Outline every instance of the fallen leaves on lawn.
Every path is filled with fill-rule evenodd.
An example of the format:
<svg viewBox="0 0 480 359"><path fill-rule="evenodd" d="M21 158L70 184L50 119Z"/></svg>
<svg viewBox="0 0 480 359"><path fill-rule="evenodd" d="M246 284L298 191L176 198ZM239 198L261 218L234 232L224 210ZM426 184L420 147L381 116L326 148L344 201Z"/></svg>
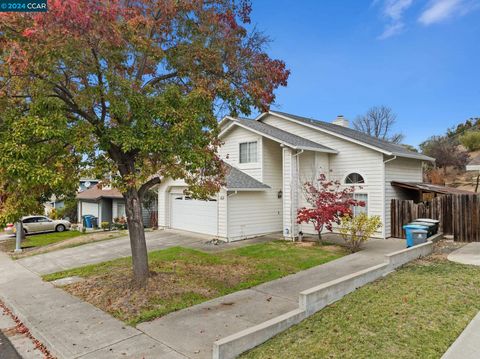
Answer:
<svg viewBox="0 0 480 359"><path fill-rule="evenodd" d="M219 295L222 288L235 286L255 271L244 263L228 264L221 264L189 263L182 261L174 261L157 265L151 265L152 269L146 288L138 288L133 285L131 268L117 268L113 271L88 277L82 281L68 285L64 289L76 296L125 321L131 321L145 311L166 308L184 296L196 296L204 298L213 298Z"/></svg>

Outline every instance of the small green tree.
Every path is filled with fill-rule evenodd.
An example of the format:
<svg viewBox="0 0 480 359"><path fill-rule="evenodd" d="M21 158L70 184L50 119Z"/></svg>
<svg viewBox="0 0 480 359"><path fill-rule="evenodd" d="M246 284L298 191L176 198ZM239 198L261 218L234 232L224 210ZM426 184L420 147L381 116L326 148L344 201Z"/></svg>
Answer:
<svg viewBox="0 0 480 359"><path fill-rule="evenodd" d="M460 143L466 148L470 151L475 151L479 149L480 149L480 130L477 130L473 131L468 131L459 138Z"/></svg>
<svg viewBox="0 0 480 359"><path fill-rule="evenodd" d="M370 217L365 213L361 213L353 217L347 216L342 217L341 222L340 232L350 250L353 252L357 252L363 243L367 241L376 231L382 227L380 216L374 216Z"/></svg>

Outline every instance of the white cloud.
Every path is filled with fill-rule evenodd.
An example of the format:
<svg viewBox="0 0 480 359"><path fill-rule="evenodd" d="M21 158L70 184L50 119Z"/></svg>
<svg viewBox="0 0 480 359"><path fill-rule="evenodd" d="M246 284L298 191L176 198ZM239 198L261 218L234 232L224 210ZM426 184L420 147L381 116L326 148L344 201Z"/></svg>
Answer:
<svg viewBox="0 0 480 359"><path fill-rule="evenodd" d="M383 40L401 33L405 27L405 25L401 22L397 22L387 25L382 33L378 38L379 39Z"/></svg>
<svg viewBox="0 0 480 359"><path fill-rule="evenodd" d="M444 21L454 16L461 16L466 14L478 7L478 3L464 0L431 0L424 11L422 13L419 18L419 22L426 26Z"/></svg>
<svg viewBox="0 0 480 359"><path fill-rule="evenodd" d="M400 20L401 20L402 17L404 12L410 7L413 2L413 0L388 0L385 2L385 6L383 11L384 15L390 18L395 21Z"/></svg>
<svg viewBox="0 0 480 359"><path fill-rule="evenodd" d="M403 20L404 14L412 4L414 0L385 0L382 12L383 16L387 19L387 24L383 32L379 37L379 39L385 39L398 34L402 32L405 26ZM373 5L377 4L379 0L374 0Z"/></svg>

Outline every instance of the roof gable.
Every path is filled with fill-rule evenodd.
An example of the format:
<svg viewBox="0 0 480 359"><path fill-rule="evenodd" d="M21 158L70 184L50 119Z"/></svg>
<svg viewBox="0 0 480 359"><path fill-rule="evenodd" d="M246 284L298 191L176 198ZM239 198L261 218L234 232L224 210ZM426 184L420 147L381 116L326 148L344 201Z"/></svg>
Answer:
<svg viewBox="0 0 480 359"><path fill-rule="evenodd" d="M84 191L77 194L76 198L86 200L97 200L101 198L110 198L121 199L124 197L119 190L115 188L108 189L100 188L99 184L97 184Z"/></svg>
<svg viewBox="0 0 480 359"><path fill-rule="evenodd" d="M318 143L272 126L258 121L247 119L228 118L232 124L226 125L225 121L222 123L224 127L219 136L225 135L233 126L238 126L252 132L295 149L299 149L330 153L338 153L338 151Z"/></svg>
<svg viewBox="0 0 480 359"><path fill-rule="evenodd" d="M400 145L394 144L374 137L353 129L326 122L303 117L277 111L272 111L262 114L255 119L260 122L268 114L278 117L306 126L346 140L372 149L383 153L389 155L428 161L434 161L433 158L411 151Z"/></svg>

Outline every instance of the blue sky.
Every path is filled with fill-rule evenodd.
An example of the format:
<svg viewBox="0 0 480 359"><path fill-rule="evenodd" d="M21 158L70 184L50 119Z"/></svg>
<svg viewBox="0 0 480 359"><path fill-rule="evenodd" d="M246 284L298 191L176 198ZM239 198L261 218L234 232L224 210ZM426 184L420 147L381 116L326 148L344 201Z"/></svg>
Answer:
<svg viewBox="0 0 480 359"><path fill-rule="evenodd" d="M373 105L386 105L392 108L398 117L397 129L406 135L405 143L417 145L431 135L444 133L446 129L471 117L480 117L480 0L297 0L253 0L252 22L273 39L268 51L271 56L285 61L291 72L288 87L278 90L276 109L331 122L339 113L352 120Z"/></svg>

